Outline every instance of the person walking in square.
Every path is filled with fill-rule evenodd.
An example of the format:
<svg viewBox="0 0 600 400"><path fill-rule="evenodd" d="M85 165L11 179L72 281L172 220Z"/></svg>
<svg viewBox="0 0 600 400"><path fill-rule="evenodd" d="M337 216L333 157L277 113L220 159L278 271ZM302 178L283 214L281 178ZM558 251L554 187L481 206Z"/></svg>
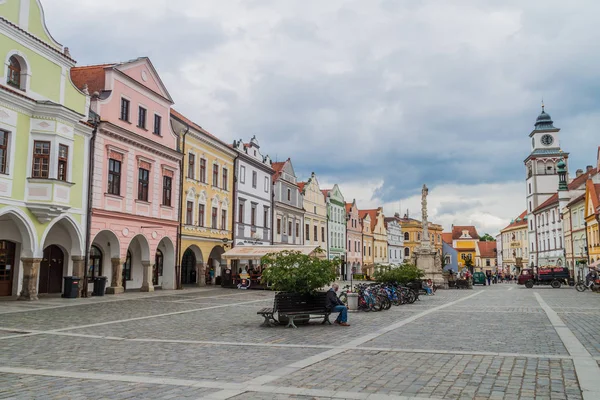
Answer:
<svg viewBox="0 0 600 400"><path fill-rule="evenodd" d="M339 314L334 323L343 326L351 326L347 323L348 315L347 308L339 298L337 292L339 289L339 284L334 283L330 289L328 290L326 299L327 303L327 307L332 313L339 312Z"/></svg>

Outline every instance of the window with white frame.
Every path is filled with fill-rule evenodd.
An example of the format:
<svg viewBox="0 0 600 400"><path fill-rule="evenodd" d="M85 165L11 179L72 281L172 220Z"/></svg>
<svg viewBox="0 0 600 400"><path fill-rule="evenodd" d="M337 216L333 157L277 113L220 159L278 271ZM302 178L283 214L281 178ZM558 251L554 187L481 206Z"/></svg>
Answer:
<svg viewBox="0 0 600 400"><path fill-rule="evenodd" d="M9 142L9 132L0 130L0 174L8 174L8 154L9 146L8 148Z"/></svg>
<svg viewBox="0 0 600 400"><path fill-rule="evenodd" d="M245 183L245 174L246 170L244 166L240 166L240 183Z"/></svg>

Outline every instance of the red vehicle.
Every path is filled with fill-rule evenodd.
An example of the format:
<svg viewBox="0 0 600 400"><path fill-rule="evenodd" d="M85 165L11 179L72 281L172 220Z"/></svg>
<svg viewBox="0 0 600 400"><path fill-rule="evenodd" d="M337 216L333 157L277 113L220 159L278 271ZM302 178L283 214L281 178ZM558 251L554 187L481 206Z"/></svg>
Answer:
<svg viewBox="0 0 600 400"><path fill-rule="evenodd" d="M518 277L517 283L520 285L524 285L529 279L532 279L532 275L533 275L532 269L523 269Z"/></svg>
<svg viewBox="0 0 600 400"><path fill-rule="evenodd" d="M574 285L574 282L570 275L568 268L556 267L550 267L544 268L537 268L537 274L534 274L531 269L524 269L518 279L518 284L524 284L527 288L531 288L535 285L550 285L554 288L560 288L564 284Z"/></svg>

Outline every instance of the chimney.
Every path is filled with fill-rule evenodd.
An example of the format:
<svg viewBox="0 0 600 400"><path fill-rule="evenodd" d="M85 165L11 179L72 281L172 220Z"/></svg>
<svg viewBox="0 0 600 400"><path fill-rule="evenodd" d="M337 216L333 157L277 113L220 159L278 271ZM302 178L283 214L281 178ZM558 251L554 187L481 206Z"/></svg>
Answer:
<svg viewBox="0 0 600 400"><path fill-rule="evenodd" d="M589 173L593 168L593 166L592 165L588 165L587 167L586 165L586 173Z"/></svg>
<svg viewBox="0 0 600 400"><path fill-rule="evenodd" d="M576 173L576 177L578 177L582 175L583 174L583 170L581 169L577 169Z"/></svg>

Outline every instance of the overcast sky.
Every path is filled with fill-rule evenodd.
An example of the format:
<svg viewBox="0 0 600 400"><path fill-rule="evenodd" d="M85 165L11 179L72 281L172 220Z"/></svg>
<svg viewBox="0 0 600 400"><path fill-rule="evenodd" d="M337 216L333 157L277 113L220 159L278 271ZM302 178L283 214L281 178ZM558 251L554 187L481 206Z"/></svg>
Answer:
<svg viewBox="0 0 600 400"><path fill-rule="evenodd" d="M430 219L449 229L451 225L475 225L481 233L496 233L525 209L525 173L523 161L530 151L529 137L543 98L556 126L561 128L561 147L570 154L570 172L594 163L600 139L599 87L600 83L600 29L597 24L600 7L597 1L519 0L457 0L447 1L389 0L350 1L330 0L43 0L50 31L58 41L69 48L78 65L122 61L142 56L150 57L174 99L175 108L227 142L256 135L263 151L275 160L290 157L301 180L315 170L323 187L338 183L348 202L356 198L361 208L385 206L386 215L409 208L411 216L420 217L420 192L423 182L429 186Z"/></svg>

